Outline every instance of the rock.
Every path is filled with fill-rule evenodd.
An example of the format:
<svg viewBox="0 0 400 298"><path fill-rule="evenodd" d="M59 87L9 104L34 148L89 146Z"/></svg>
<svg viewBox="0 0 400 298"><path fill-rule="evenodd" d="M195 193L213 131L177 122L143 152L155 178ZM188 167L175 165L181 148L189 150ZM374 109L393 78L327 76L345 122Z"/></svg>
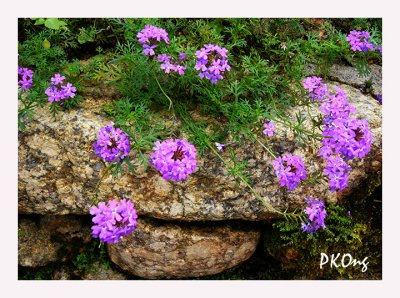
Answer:
<svg viewBox="0 0 400 298"><path fill-rule="evenodd" d="M147 216L161 219L191 221L239 219L250 220L267 220L277 216L266 209L263 205L243 183L237 185L234 179L228 175L228 170L221 160L209 151L198 157L198 170L182 182L165 181L151 166L135 175L127 174L114 180L106 172L106 164L94 155L92 145L100 128L109 123L110 119L100 116L100 109L107 101L101 98L94 98L87 96L80 108L59 113L55 122L46 108L39 108L24 133L19 134L19 184L19 213L56 214L88 214L91 206L112 197L128 197L135 203L139 216ZM355 117L368 119L373 136L373 143L370 154L362 160L357 159L350 162L352 169L349 179L349 188L341 192L331 192L326 181L302 183L292 192L280 186L272 165L273 158L258 144L246 143L240 146L234 144L228 145L235 153L238 161L248 161L247 170L252 182L252 186L270 205L279 210L304 208L304 199L308 196L313 196L326 201L334 202L360 189L372 174L381 171L382 151L381 106L371 97L363 95L358 89L345 85L337 84L347 92L350 103L356 107L358 112ZM285 126L278 124L275 135L268 139L260 133L259 139L265 142L269 141L276 151L295 153L303 157L309 178L323 171L324 162L317 154L321 142L302 140ZM298 106L287 112L295 122L295 114L299 113L308 119L307 111L304 107ZM320 115L317 104L308 111L313 115ZM310 121L306 120L305 125L311 130ZM170 129L178 130L180 124L171 124L177 126ZM154 121L165 121L161 116ZM222 153L223 157L228 157L228 153Z"/></svg>
<svg viewBox="0 0 400 298"><path fill-rule="evenodd" d="M344 65L334 64L330 69L328 77L330 80L338 82L352 86L358 88L365 87L366 81L371 81L373 90L372 93L374 96L378 95L382 95L382 66L376 65L369 65L371 72L366 76L360 76L356 68L349 66ZM311 65L307 69L310 75L315 75L316 71L316 67Z"/></svg>
<svg viewBox="0 0 400 298"><path fill-rule="evenodd" d="M111 260L122 269L132 274L143 278L152 279L195 277L215 274L238 265L248 259L253 253L256 247L261 233L259 229L243 225L238 223L232 224L221 223L183 224L166 223L149 219L141 218L135 231L129 236L124 238L117 244L107 245L108 252Z"/></svg>
<svg viewBox="0 0 400 298"><path fill-rule="evenodd" d="M44 266L54 262L61 262L72 259L76 256L80 249L84 249L84 245L90 242L91 238L90 233L90 228L83 220L71 215L67 216L52 216L46 215L38 219L26 218L20 218L18 226L18 265L26 267L35 267Z"/></svg>

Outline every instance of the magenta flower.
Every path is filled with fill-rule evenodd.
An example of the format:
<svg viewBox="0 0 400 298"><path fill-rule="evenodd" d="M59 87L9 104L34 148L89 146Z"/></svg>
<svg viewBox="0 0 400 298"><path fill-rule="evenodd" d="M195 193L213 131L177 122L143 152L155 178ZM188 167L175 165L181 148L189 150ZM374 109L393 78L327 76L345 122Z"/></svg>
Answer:
<svg viewBox="0 0 400 298"><path fill-rule="evenodd" d="M326 84L322 83L322 78L314 76L310 77L308 77L302 81L304 87L309 93L307 97L309 97L312 101L316 100L321 101L323 101L328 94L329 96L329 93L328 88Z"/></svg>
<svg viewBox="0 0 400 298"><path fill-rule="evenodd" d="M129 235L136 229L137 223L137 214L133 203L128 199L123 198L122 200L118 201L115 199L108 201L107 204L101 201L96 208L96 206L91 207L90 214L94 216L92 220L94 224L92 227L92 236L99 239L102 242L113 244L118 243L122 237Z"/></svg>
<svg viewBox="0 0 400 298"><path fill-rule="evenodd" d="M276 126L276 122L270 120L266 120L268 121L262 125L264 126L263 134L268 135L269 137L273 136Z"/></svg>
<svg viewBox="0 0 400 298"><path fill-rule="evenodd" d="M305 200L308 205L304 211L305 213L308 217L306 222L302 222L301 229L305 232L312 234L316 231L321 228L324 229L326 228L324 221L327 215L324 202L318 200L312 197L309 197Z"/></svg>
<svg viewBox="0 0 400 298"><path fill-rule="evenodd" d="M327 164L323 172L323 173L329 177L329 183L331 192L336 190L340 191L348 187L348 173L351 169L350 165L349 165L339 156L335 157L331 155L327 160Z"/></svg>
<svg viewBox="0 0 400 298"><path fill-rule="evenodd" d="M370 51L379 50L381 53L382 49L381 46L375 44L371 39L371 37L369 33L365 31L360 31L354 30L350 32L350 34L346 37L346 41L348 41L351 47L351 50L355 51L366 52Z"/></svg>
<svg viewBox="0 0 400 298"><path fill-rule="evenodd" d="M179 74L180 75L184 75L184 71L186 70L186 66L185 66L178 64L174 58L164 53L159 55L158 56L157 58L160 63L163 62L160 66L160 68L164 70L165 73L175 72Z"/></svg>
<svg viewBox="0 0 400 298"><path fill-rule="evenodd" d="M206 44L205 46L196 52L197 61L195 67L195 69L200 71L199 76L201 78L205 78L211 81L212 84L216 84L218 80L222 80L225 71L230 71L230 66L227 59L227 49L219 47L218 45Z"/></svg>
<svg viewBox="0 0 400 298"><path fill-rule="evenodd" d="M155 49L157 45L155 44L162 40L167 44L171 43L168 37L168 33L164 30L166 29L159 28L151 25L146 25L145 28L140 31L137 35L139 43L141 43L142 44L144 49L143 54L151 56L155 55L155 53L154 49Z"/></svg>
<svg viewBox="0 0 400 298"><path fill-rule="evenodd" d="M32 76L33 78L33 71L27 68L23 68L18 66L18 85L24 90L31 88L33 81Z"/></svg>
<svg viewBox="0 0 400 298"><path fill-rule="evenodd" d="M157 170L161 173L163 178L167 180L181 181L187 178L187 176L196 170L196 148L192 144L185 140L177 139L169 139L162 142L156 141L153 149L154 151L149 158L151 158L150 162L154 167Z"/></svg>
<svg viewBox="0 0 400 298"><path fill-rule="evenodd" d="M273 161L272 161L274 168L276 174L280 181L280 186L286 186L289 190L293 190L297 187L301 180L306 179L306 170L301 157L297 156L287 153Z"/></svg>
<svg viewBox="0 0 400 298"><path fill-rule="evenodd" d="M51 84L54 85L63 84L63 81L65 78L66 77L59 74L55 74L54 77L51 78Z"/></svg>
<svg viewBox="0 0 400 298"><path fill-rule="evenodd" d="M71 83L67 82L67 84L63 86L63 82L65 78L66 77L59 75L61 74L55 74L51 79L50 87L48 87L45 91L45 93L48 97L49 102L58 102L66 100L64 99L72 98L75 96L76 88Z"/></svg>
<svg viewBox="0 0 400 298"><path fill-rule="evenodd" d="M113 128L114 123L112 122L107 126L101 128L98 134L98 140L92 145L95 149L95 154L101 158L108 162L119 162L123 160L129 154L130 150L130 142L127 134L122 132L121 128Z"/></svg>

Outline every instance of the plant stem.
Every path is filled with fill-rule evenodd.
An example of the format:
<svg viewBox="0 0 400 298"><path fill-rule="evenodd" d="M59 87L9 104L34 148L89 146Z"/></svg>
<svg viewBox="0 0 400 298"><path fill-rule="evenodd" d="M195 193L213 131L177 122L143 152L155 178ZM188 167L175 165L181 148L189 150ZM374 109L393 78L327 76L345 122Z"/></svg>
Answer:
<svg viewBox="0 0 400 298"><path fill-rule="evenodd" d="M160 89L164 95L169 101L170 102L168 110L170 110L172 106L172 113L174 114L173 103L171 99L165 92L161 86L156 76L155 75L155 79Z"/></svg>
<svg viewBox="0 0 400 298"><path fill-rule="evenodd" d="M271 149L267 147L253 134L252 135L253 139L257 141L264 149L268 151L268 153L270 153L272 157L276 159L277 158L275 154L273 153Z"/></svg>

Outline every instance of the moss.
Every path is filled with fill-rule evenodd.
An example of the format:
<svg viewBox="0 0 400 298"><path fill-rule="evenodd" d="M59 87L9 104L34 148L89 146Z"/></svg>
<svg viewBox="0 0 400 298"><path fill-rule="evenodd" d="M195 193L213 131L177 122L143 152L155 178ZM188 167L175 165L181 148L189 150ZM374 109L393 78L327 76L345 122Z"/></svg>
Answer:
<svg viewBox="0 0 400 298"><path fill-rule="evenodd" d="M382 279L382 245L380 215L382 210L375 212L371 217L371 210L380 206L365 203L378 198L380 194L379 190L371 196L364 199L364 205L358 201L359 209L350 212L344 207L337 205L328 205L327 210L326 229L310 235L301 231L298 223L289 223L285 221L277 221L266 229L264 238L265 252L280 261L282 269L295 279ZM351 266L344 268L340 266L337 268L327 265L320 269L321 252L329 255L341 253L336 263L339 264L343 254L349 253L355 259L362 261L366 256L368 264L366 272L362 272L363 266Z"/></svg>

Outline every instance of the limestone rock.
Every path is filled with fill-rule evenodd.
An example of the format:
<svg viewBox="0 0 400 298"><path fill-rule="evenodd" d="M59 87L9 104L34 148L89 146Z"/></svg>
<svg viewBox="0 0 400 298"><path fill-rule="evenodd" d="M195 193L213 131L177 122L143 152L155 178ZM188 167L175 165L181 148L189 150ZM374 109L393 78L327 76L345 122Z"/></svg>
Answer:
<svg viewBox="0 0 400 298"><path fill-rule="evenodd" d="M85 244L89 243L91 239L90 232L90 227L80 219L74 216L52 216L46 215L37 219L27 218L20 218L18 228L18 265L26 267L36 267L43 266L55 262L62 262L75 257L79 249L83 249Z"/></svg>
<svg viewBox="0 0 400 298"><path fill-rule="evenodd" d="M193 277L216 274L239 264L248 259L253 253L257 245L260 235L259 229L239 224L214 223L194 224L187 223L183 224L165 223L155 220L140 218L136 230L129 236L124 238L117 244L108 245L107 247L110 258L113 262L124 270L134 275L150 279Z"/></svg>
<svg viewBox="0 0 400 298"><path fill-rule="evenodd" d="M145 215L159 219L191 221L239 219L250 220L266 220L274 217L244 184L237 185L234 179L227 175L228 171L223 162L210 152L198 157L198 170L182 182L165 181L151 166L146 170L134 175L127 174L114 180L105 172L106 164L94 155L92 145L96 140L99 129L111 121L100 115L101 108L107 101L103 98L94 98L87 94L81 108L60 113L54 122L47 108L39 108L31 123L27 123L27 130L19 135L19 186L19 213L58 214L88 214L91 206L112 197L128 197L135 203L139 216ZM345 85L335 84L340 86L347 92L349 101L358 109L355 117L368 120L373 137L371 152L362 160L356 159L350 162L352 169L349 179L349 188L341 192L331 192L326 181L301 183L293 192L281 187L273 169L272 158L259 144L228 145L234 150L239 161L247 161L247 168L254 189L270 204L279 210L303 208L305 196L313 196L326 201L334 202L359 189L372 173L381 172L382 152L381 105L371 97L363 95L358 89ZM309 178L323 171L324 161L317 154L320 142L303 141L285 126L278 124L274 137L268 138L260 133L259 138L264 142L269 142L276 151L298 154L303 158ZM297 106L288 112L293 122L297 112L309 120L307 111L304 107ZM311 116L320 114L317 104L309 110ZM310 120L304 123L311 130ZM178 129L180 124L176 124L170 129ZM102 174L105 178L100 181Z"/></svg>

